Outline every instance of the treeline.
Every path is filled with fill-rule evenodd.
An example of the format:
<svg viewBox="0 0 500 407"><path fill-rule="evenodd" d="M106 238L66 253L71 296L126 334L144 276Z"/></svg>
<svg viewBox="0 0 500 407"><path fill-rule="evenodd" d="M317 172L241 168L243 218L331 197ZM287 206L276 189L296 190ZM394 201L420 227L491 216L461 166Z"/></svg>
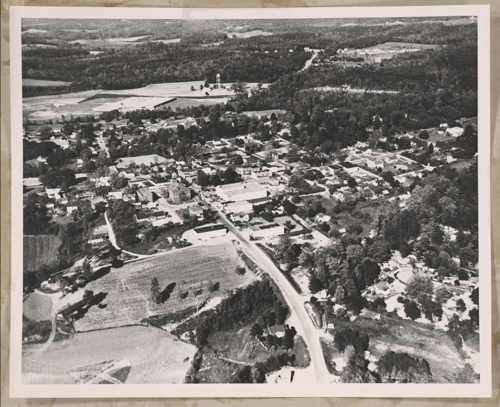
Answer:
<svg viewBox="0 0 500 407"><path fill-rule="evenodd" d="M281 76L293 73L302 68L309 55L302 50L296 52L283 54L229 50L222 48L209 48L191 47L184 44L165 44L157 42L153 43L149 42L125 47L103 54L98 57L82 55L65 54L64 50L58 51L64 56L47 58L43 55L27 53L23 58L23 77L41 79L73 82L67 89L71 92L92 89L126 89L137 88L155 83L206 80L214 82L218 73L224 82L273 82Z"/></svg>

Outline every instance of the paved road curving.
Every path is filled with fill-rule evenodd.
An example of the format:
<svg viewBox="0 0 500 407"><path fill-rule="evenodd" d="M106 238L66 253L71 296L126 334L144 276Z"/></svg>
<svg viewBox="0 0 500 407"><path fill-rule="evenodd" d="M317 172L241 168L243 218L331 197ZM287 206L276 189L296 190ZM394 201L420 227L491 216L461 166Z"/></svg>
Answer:
<svg viewBox="0 0 500 407"><path fill-rule="evenodd" d="M257 264L266 271L273 279L281 290L293 316L300 325L295 327L299 335L303 336L309 351L311 359L311 364L315 373L317 383L329 383L333 379L327 369L320 342L321 332L315 328L307 312L304 307L304 298L297 293L281 272L269 258L254 243L249 241L240 233L236 227L225 218L224 214L219 211L220 219L239 240L242 246Z"/></svg>

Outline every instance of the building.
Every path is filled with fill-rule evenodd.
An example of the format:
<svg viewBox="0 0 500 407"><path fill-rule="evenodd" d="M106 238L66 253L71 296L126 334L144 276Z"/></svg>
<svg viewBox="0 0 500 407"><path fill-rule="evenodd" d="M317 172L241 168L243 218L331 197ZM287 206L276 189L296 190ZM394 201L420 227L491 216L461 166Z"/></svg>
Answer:
<svg viewBox="0 0 500 407"><path fill-rule="evenodd" d="M265 336L271 335L275 336L279 338L283 337L285 335L286 329L284 325L274 325L274 326L263 328L263 332Z"/></svg>
<svg viewBox="0 0 500 407"><path fill-rule="evenodd" d="M189 215L194 217L201 218L203 217L203 209L201 206L197 205L193 205L188 208L189 214Z"/></svg>
<svg viewBox="0 0 500 407"><path fill-rule="evenodd" d="M464 131L464 129L460 127L451 127L453 128L448 128L446 131L446 135L453 137L457 137L462 135Z"/></svg>
<svg viewBox="0 0 500 407"><path fill-rule="evenodd" d="M183 202L191 198L191 194L189 189L184 185L178 181L174 180L167 186L168 194L168 198L174 203L178 204Z"/></svg>
<svg viewBox="0 0 500 407"><path fill-rule="evenodd" d="M355 172L359 171L360 168L356 165L350 162L346 162L348 161L340 163L339 164L342 168L345 171L349 174L355 173Z"/></svg>
<svg viewBox="0 0 500 407"><path fill-rule="evenodd" d="M231 201L235 202L254 199L263 198L267 197L267 190L261 186L256 182L242 182L231 184L223 185L216 187L216 192L223 201Z"/></svg>
<svg viewBox="0 0 500 407"><path fill-rule="evenodd" d="M326 222L327 223L331 221L331 217L325 214L321 213L320 213L316 215L315 220L318 223L322 223Z"/></svg>
<svg viewBox="0 0 500 407"><path fill-rule="evenodd" d="M273 238L285 234L284 226L276 223L270 223L263 225L254 225L249 227L249 236L254 239Z"/></svg>
<svg viewBox="0 0 500 407"><path fill-rule="evenodd" d="M136 191L138 199L141 202L153 202L153 195L149 188L145 187L141 187Z"/></svg>
<svg viewBox="0 0 500 407"><path fill-rule="evenodd" d="M217 224L210 224L212 225L207 225L195 228L193 230L198 239L208 240L213 238L225 236L227 233L227 229L225 226Z"/></svg>
<svg viewBox="0 0 500 407"><path fill-rule="evenodd" d="M230 218L233 223L240 222L248 222L250 219L250 217L248 213L244 213L242 212L240 213L235 213L230 215Z"/></svg>
<svg viewBox="0 0 500 407"><path fill-rule="evenodd" d="M160 219L165 219L166 215L164 211L156 211L152 210L154 211L141 211L134 215L137 223L151 223Z"/></svg>
<svg viewBox="0 0 500 407"><path fill-rule="evenodd" d="M246 201L238 201L240 202L236 202L228 203L225 207L225 211L228 213L236 213L243 212L248 213L253 211L253 206L250 202Z"/></svg>

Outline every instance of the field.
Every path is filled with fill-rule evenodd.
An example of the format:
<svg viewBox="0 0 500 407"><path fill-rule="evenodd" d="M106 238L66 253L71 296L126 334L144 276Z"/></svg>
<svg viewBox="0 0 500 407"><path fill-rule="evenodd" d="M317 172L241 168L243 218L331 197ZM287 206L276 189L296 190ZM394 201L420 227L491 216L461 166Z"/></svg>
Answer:
<svg viewBox="0 0 500 407"><path fill-rule="evenodd" d="M23 304L23 315L27 318L33 321L45 321L50 320L51 316L52 308L52 301L49 296L40 294L35 292L29 295L29 296Z"/></svg>
<svg viewBox="0 0 500 407"><path fill-rule="evenodd" d="M37 383L73 383L76 371L81 375L83 371L91 371L96 368L92 365L104 362L123 361L129 362L131 369L125 379L126 384L153 384L182 383L185 375L191 363L191 359L196 350L194 346L180 341L165 331L151 327L132 326L85 333L77 333L68 340L59 342L53 342L47 351L37 355L36 361L31 360L42 345L24 345L23 350L22 375L24 384Z"/></svg>
<svg viewBox="0 0 500 407"><path fill-rule="evenodd" d="M23 236L23 271L36 271L43 265L52 263L57 261L58 251L61 242L57 236L51 235L38 235L34 236L28 235Z"/></svg>
<svg viewBox="0 0 500 407"><path fill-rule="evenodd" d="M151 316L172 314L190 307L200 306L207 300L223 293L251 282L252 278L250 273L240 276L235 273L235 267L244 264L239 258L234 247L228 244L215 246L203 246L184 249L128 264L112 271L102 278L88 284L85 288L92 290L97 294L103 292L107 294L103 302L105 308L91 307L84 317L75 322L76 331L86 331L138 324L144 319ZM151 278L157 278L162 291L168 287L169 296L163 305L157 305L150 300ZM80 300L83 294L83 288L76 292L65 297L58 305L59 309L66 303L74 303ZM209 292L209 281L220 284L219 289L213 293ZM187 297L182 299L182 293Z"/></svg>
<svg viewBox="0 0 500 407"><path fill-rule="evenodd" d="M226 33L229 38L231 38L234 36L238 38L248 38L256 36L268 36L273 35L273 33L260 30L252 30L254 31L240 32L228 32Z"/></svg>
<svg viewBox="0 0 500 407"><path fill-rule="evenodd" d="M231 84L225 84L226 89L218 89L210 90L206 88L200 89L201 80L190 82L180 82L153 84L141 88L118 90L93 90L55 95L36 96L23 99L23 114L26 119L37 120L60 119L61 115L69 115L80 116L99 113L92 109L112 101L119 101L126 97L161 97L165 99L182 98L171 103L173 110L179 107L196 106L205 103L209 104L224 103L230 98L234 96L234 92L230 89ZM98 95L101 100L91 100ZM248 86L256 87L256 84L249 83ZM209 92L210 98L204 93ZM193 85L195 91L190 90Z"/></svg>
<svg viewBox="0 0 500 407"><path fill-rule="evenodd" d="M343 321L335 320L335 330L351 329L359 331L363 335L369 335L370 343L368 350L374 358L378 359L388 351L402 352L418 358L424 358L429 363L433 380L440 383L454 382L453 375L459 372L464 367L465 363L453 342L446 332L436 329L431 329L425 325L405 320L382 316L379 321L372 318L359 317L354 321ZM329 356L344 357L333 349L329 349ZM474 345L467 343L468 346Z"/></svg>
<svg viewBox="0 0 500 407"><path fill-rule="evenodd" d="M35 86L39 87L52 86L69 86L72 82L56 81L45 80L27 79L23 79L22 82L22 86Z"/></svg>

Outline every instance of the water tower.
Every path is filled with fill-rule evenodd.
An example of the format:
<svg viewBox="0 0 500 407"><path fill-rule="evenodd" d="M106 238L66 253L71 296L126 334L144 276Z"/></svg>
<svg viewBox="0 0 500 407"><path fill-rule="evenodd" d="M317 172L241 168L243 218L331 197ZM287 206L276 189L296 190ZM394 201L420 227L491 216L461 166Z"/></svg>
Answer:
<svg viewBox="0 0 500 407"><path fill-rule="evenodd" d="M216 86L219 90L221 88L220 79L220 74L217 74L216 77Z"/></svg>

